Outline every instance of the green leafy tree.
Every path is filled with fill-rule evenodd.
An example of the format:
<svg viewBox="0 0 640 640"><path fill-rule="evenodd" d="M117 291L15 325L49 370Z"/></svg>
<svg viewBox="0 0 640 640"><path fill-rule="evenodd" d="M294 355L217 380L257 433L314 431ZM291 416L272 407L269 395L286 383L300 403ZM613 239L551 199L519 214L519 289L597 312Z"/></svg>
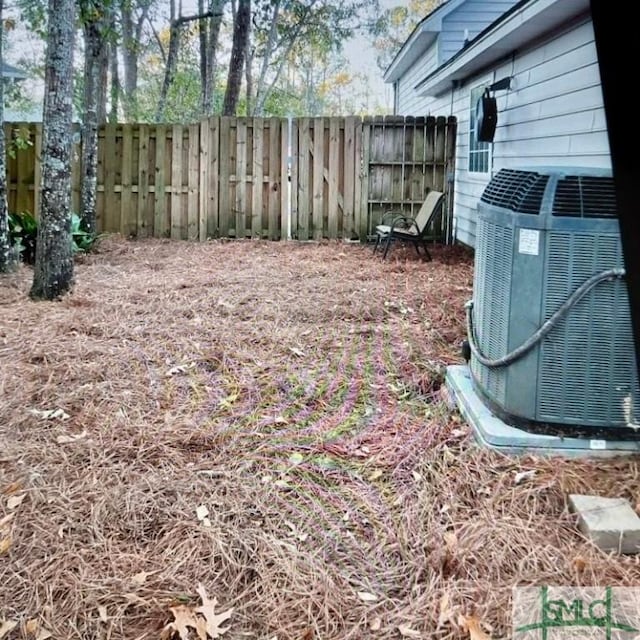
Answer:
<svg viewBox="0 0 640 640"><path fill-rule="evenodd" d="M373 44L376 51L376 61L378 66L382 71L386 70L404 43L420 21L439 6L445 0L411 0L407 3L399 4L384 11L372 27L371 31L373 35Z"/></svg>
<svg viewBox="0 0 640 640"><path fill-rule="evenodd" d="M350 0L343 2L324 0L270 0L259 5L254 15L254 59L260 63L255 85L255 115L263 115L271 92L282 87L282 78L300 56L302 50L311 51L326 58L331 53L338 54L344 42L355 34L357 29L369 23L378 10L378 0Z"/></svg>

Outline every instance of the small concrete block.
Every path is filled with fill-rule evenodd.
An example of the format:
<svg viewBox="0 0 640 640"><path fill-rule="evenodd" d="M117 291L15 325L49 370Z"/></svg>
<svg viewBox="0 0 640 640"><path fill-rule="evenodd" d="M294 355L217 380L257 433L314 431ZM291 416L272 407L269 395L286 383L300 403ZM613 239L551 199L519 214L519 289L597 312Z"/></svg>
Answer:
<svg viewBox="0 0 640 640"><path fill-rule="evenodd" d="M587 535L597 547L605 551L612 551L625 554L640 553L640 519L627 500L620 498L610 498L572 494L568 496L571 509L579 515L578 525L581 531Z"/></svg>

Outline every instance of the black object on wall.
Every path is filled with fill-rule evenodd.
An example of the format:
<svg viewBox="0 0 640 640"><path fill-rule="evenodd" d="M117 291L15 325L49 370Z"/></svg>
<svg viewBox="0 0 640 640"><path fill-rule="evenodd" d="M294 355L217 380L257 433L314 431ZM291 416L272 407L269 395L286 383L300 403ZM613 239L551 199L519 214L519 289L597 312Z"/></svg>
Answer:
<svg viewBox="0 0 640 640"><path fill-rule="evenodd" d="M635 124L637 117L637 102L631 98L628 70L631 61L640 59L640 38L638 38L636 21L631 18L629 9L616 9L609 0L591 0L591 8L606 117L623 251L625 264L638 370L640 373L640 249L638 225L640 202L640 166L637 140L638 130Z"/></svg>
<svg viewBox="0 0 640 640"><path fill-rule="evenodd" d="M497 124L497 103L496 98L490 95L489 89L486 89L484 93L477 102L476 109L477 140L481 142L493 142Z"/></svg>

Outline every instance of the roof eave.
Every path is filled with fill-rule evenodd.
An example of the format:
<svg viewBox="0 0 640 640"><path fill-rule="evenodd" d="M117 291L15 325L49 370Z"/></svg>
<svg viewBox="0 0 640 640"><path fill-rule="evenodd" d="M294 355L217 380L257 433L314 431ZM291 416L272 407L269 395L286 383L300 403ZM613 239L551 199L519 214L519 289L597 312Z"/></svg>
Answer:
<svg viewBox="0 0 640 640"><path fill-rule="evenodd" d="M412 34L411 43L406 49L403 47L404 52L402 56L397 56L385 72L383 78L386 83L396 82L416 61L436 40L440 30L431 30L421 29Z"/></svg>
<svg viewBox="0 0 640 640"><path fill-rule="evenodd" d="M469 77L542 36L562 24L589 10L589 0L532 0L514 12L507 15L506 19L501 18L481 33L454 57L421 81L414 88L419 96L438 96L455 84L464 82Z"/></svg>

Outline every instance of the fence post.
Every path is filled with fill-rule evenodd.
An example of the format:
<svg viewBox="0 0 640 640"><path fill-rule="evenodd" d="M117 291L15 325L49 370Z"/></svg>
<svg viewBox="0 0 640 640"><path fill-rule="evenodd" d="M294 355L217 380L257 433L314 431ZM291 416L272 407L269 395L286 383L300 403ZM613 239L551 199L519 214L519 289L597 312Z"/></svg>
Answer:
<svg viewBox="0 0 640 640"><path fill-rule="evenodd" d="M207 206L208 202L209 174L209 128L207 120L201 120L198 126L199 132L199 171L198 194L198 208L199 212L198 219L198 238L200 242L204 242L207 238L207 215L208 211Z"/></svg>
<svg viewBox="0 0 640 640"><path fill-rule="evenodd" d="M368 212L369 208L368 204L369 196L369 177L370 145L371 127L372 119L369 117L364 117L362 123L361 157L360 180L360 209L358 213L359 217L359 234L360 242L367 242L369 230Z"/></svg>

